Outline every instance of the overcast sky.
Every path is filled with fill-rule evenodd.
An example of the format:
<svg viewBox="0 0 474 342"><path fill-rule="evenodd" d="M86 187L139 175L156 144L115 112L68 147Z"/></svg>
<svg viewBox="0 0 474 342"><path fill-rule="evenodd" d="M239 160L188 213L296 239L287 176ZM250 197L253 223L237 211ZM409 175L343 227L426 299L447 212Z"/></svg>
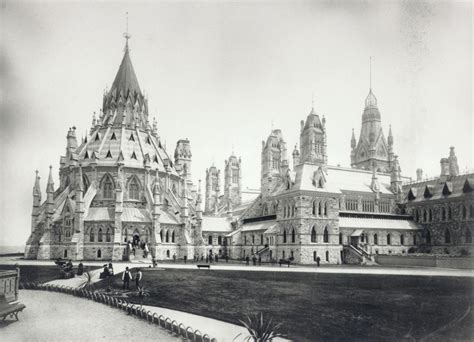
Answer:
<svg viewBox="0 0 474 342"><path fill-rule="evenodd" d="M235 154L242 157L244 187L259 188L261 141L267 137L272 127L282 129L290 153L299 139L299 123L310 111L313 92L316 111L327 118L329 164L349 167L351 129L355 128L358 139L364 102L369 89L369 56L373 56L372 85L380 108L385 135L392 124L395 152L399 155L403 176L414 177L416 168L421 167L429 177L439 175L439 159L448 155L450 146L455 146L461 171L473 165L472 54L472 10L470 2L296 1L210 1L141 3L129 2L76 3L42 2L18 3L3 0L1 4L0 76L1 98L0 145L1 164L0 245L16 245L25 243L30 230L34 169L40 170L42 191L45 191L49 165L53 165L55 181L58 186L59 157L65 153L67 129L75 124L81 136L90 126L93 112L101 109L103 90L112 83L123 55L125 23L125 12L129 12L131 58L141 87L148 94L150 114L158 119L158 130L172 156L177 139L189 138L192 144L194 181L205 178L205 169L214 163L223 170L224 162L234 148Z"/></svg>

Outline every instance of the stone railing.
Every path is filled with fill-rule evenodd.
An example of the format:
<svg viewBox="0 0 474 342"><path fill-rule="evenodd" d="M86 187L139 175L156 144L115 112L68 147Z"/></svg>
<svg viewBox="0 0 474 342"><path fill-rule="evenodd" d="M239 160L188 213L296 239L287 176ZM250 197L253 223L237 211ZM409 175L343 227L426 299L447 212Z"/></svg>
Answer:
<svg viewBox="0 0 474 342"><path fill-rule="evenodd" d="M130 303L127 301L102 293L85 289L81 289L64 286L36 283L20 283L20 289L37 290L41 290L59 292L91 300L108 305L123 311L130 315L133 315L165 329L178 338L181 338L186 341L199 342L217 342L216 338L212 338L207 334L203 333L199 330L195 330L166 316L147 310L139 305Z"/></svg>

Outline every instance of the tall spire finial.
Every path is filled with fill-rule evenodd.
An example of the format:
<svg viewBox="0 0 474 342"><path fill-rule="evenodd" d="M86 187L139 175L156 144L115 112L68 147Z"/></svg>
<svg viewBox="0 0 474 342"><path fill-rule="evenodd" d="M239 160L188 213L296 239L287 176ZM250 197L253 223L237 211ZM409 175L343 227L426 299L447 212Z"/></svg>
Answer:
<svg viewBox="0 0 474 342"><path fill-rule="evenodd" d="M372 88L372 58L370 55L369 60L369 81L370 91Z"/></svg>
<svg viewBox="0 0 474 342"><path fill-rule="evenodd" d="M129 51L128 42L128 41L131 37L131 36L128 31L128 12L126 12L126 32L124 32L123 36L126 40L125 52L126 51L127 52Z"/></svg>

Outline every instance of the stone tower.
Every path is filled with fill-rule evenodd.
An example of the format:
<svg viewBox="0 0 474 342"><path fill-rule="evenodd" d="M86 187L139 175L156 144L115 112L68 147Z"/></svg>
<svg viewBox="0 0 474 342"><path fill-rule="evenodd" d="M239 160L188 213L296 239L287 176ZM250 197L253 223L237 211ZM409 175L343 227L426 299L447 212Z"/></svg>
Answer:
<svg viewBox="0 0 474 342"><path fill-rule="evenodd" d="M191 166L192 156L190 142L188 139L182 139L177 142L176 148L174 153L175 163L175 167L182 177L185 178L188 183L191 181Z"/></svg>
<svg viewBox="0 0 474 342"><path fill-rule="evenodd" d="M220 190L220 171L213 165L208 169L206 169L206 186L205 211L204 209L205 214L211 214L215 212L216 205L218 205L218 194Z"/></svg>
<svg viewBox="0 0 474 342"><path fill-rule="evenodd" d="M359 140L356 142L354 132L351 141L351 165L353 168L369 170L373 168L380 172L390 173L392 169L393 155L394 157L393 146L393 135L390 127L388 140L385 139L381 124L381 116L377 104L377 100L370 87L369 93L365 101L365 106L362 117L362 123Z"/></svg>
<svg viewBox="0 0 474 342"><path fill-rule="evenodd" d="M241 159L232 154L225 162L224 179L224 200L226 204L230 202L231 205L235 207L241 204L242 200L242 195L241 191L242 187L242 180Z"/></svg>
<svg viewBox="0 0 474 342"><path fill-rule="evenodd" d="M301 120L300 143L301 155L300 153L299 163L312 163L316 164L327 165L327 141L325 123L325 118L320 119L319 115L315 111L313 106L305 121Z"/></svg>
<svg viewBox="0 0 474 342"><path fill-rule="evenodd" d="M279 184L279 180L282 180L286 173L289 167L289 162L287 156L287 148L280 129L274 129L270 134L266 142L262 140L262 155L261 160L262 164L261 171L261 192L263 196L268 195L275 186Z"/></svg>

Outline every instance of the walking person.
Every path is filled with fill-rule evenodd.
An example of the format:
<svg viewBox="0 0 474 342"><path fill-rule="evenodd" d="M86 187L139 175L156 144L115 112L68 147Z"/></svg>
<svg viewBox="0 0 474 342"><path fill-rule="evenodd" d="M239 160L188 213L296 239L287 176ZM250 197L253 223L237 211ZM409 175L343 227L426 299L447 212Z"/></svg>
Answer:
<svg viewBox="0 0 474 342"><path fill-rule="evenodd" d="M136 288L138 289L140 285L140 282L142 278L142 274L141 269L138 269L136 274L135 277Z"/></svg>
<svg viewBox="0 0 474 342"><path fill-rule="evenodd" d="M129 285L130 280L132 277L128 267L127 266L124 272L122 277L123 283L123 289L126 290L124 289L130 290Z"/></svg>
<svg viewBox="0 0 474 342"><path fill-rule="evenodd" d="M246 265L249 266L249 263L250 259L248 255L247 254L245 261L246 259Z"/></svg>
<svg viewBox="0 0 474 342"><path fill-rule="evenodd" d="M321 260L319 256L318 255L316 259L317 265L318 268L320 265L320 260Z"/></svg>

